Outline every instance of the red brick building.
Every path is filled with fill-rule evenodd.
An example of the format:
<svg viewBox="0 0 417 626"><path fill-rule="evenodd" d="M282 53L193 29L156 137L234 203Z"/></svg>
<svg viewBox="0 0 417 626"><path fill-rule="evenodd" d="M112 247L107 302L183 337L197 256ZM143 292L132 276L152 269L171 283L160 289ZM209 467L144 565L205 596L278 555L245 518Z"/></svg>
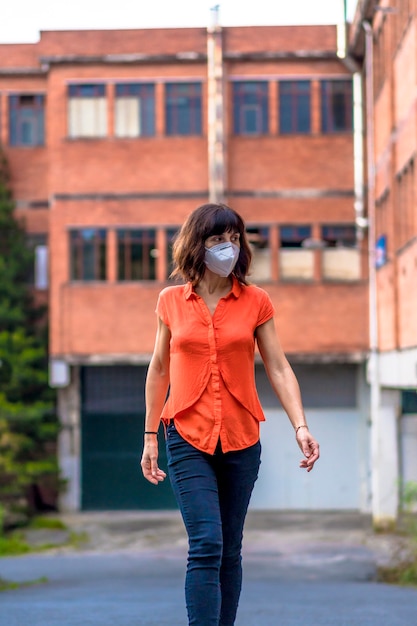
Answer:
<svg viewBox="0 0 417 626"><path fill-rule="evenodd" d="M373 486L376 517L395 517L398 501L398 477L404 481L417 480L416 445L417 425L417 227L415 162L417 149L417 123L416 100L417 70L417 25L415 0L368 0L359 4L351 31L349 53L363 67L369 99L367 110L368 171L369 175L368 196L370 228L371 282L371 355L373 348L375 360L369 376L372 391L371 398Z"/></svg>
<svg viewBox="0 0 417 626"><path fill-rule="evenodd" d="M99 31L43 32L37 45L0 45L0 139L11 165L17 214L25 217L28 233L39 249L40 281L47 244L49 252L49 288L51 384L59 388L59 411L63 427L60 442L61 468L69 483L62 505L70 509L144 508L173 505L169 485L156 490L142 481L138 466L144 406L143 383L154 342L156 297L170 278L170 242L181 223L195 207L211 199L228 203L244 216L255 255L251 279L269 291L277 309L276 323L285 349L298 374L311 427L326 449L313 481L297 473L297 452L292 433L267 383L262 366L256 366L260 395L268 420L263 426L264 464L253 506L268 508L368 508L367 399L364 366L368 345L367 296L367 253L356 223L362 200L357 190L355 198L352 71L337 51L336 26L254 27ZM333 476L343 438L353 467ZM278 491L270 472L281 477Z"/></svg>

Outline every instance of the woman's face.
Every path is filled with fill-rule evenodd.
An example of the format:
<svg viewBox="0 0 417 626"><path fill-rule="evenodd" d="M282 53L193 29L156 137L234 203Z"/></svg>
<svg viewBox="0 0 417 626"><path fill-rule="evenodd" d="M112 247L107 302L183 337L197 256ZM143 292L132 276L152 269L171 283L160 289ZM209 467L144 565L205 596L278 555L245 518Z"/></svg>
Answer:
<svg viewBox="0 0 417 626"><path fill-rule="evenodd" d="M223 243L232 243L239 247L240 247L240 234L237 232L231 232L227 231L219 235L213 235L209 237L205 240L205 247L210 248L216 245Z"/></svg>

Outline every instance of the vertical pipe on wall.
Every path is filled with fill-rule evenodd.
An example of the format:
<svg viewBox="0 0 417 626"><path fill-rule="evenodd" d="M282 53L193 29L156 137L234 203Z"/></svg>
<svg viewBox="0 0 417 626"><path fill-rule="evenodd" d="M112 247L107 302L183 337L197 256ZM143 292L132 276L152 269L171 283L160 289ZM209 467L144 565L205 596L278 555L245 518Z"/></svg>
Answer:
<svg viewBox="0 0 417 626"><path fill-rule="evenodd" d="M364 136L363 113L364 109L363 94L362 76L360 72L356 72L353 76L353 122L354 166L354 205L355 213L356 235L358 243L363 240L364 230L367 227L368 223L364 216Z"/></svg>
<svg viewBox="0 0 417 626"><path fill-rule="evenodd" d="M337 25L337 55L351 72L353 72L353 138L354 160L354 201L356 232L356 237L358 242L362 242L364 230L367 226L367 222L364 216L364 154L363 143L364 139L363 116L363 95L362 76L358 66L354 59L349 56L347 50L347 4L346 0L342 0L341 7L343 18Z"/></svg>
<svg viewBox="0 0 417 626"><path fill-rule="evenodd" d="M211 25L207 30L208 100L208 168L209 200L215 203L224 201L226 179L225 172L225 122L224 99L223 54L222 29L218 22L218 5L212 9L213 21Z"/></svg>

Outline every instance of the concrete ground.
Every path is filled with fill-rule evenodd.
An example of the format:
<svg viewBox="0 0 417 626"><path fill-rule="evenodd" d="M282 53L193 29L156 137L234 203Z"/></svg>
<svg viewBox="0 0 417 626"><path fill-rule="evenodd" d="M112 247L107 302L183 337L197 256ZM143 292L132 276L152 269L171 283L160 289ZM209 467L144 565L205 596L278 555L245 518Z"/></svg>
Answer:
<svg viewBox="0 0 417 626"><path fill-rule="evenodd" d="M21 582L46 577L48 582L0 593L0 626L137 626L185 626L187 622L184 605L183 586L187 544L179 513L169 512L86 513L63 516L63 521L76 533L86 533L88 539L78 547L62 547L55 531L50 537L59 545L48 553L0 560L0 577ZM387 564L404 549L403 540L395 535L374 534L369 516L349 512L268 512L252 511L248 514L244 542L244 587L236 626L340 626L417 626L417 590L378 584L375 580L377 566ZM30 541L45 540L45 531L32 535Z"/></svg>
<svg viewBox="0 0 417 626"><path fill-rule="evenodd" d="M403 544L403 539L392 533L374 533L371 516L353 511L266 511L250 510L245 524L244 545L246 552L269 550L286 551L316 544L324 549L326 545L335 544L339 546L361 546L370 550L375 563L380 564L388 563ZM104 512L64 514L59 517L73 532L87 534L88 540L79 548L85 551L110 552L116 550L140 551L163 547L186 549L187 541L182 521L178 511L143 511L121 512Z"/></svg>

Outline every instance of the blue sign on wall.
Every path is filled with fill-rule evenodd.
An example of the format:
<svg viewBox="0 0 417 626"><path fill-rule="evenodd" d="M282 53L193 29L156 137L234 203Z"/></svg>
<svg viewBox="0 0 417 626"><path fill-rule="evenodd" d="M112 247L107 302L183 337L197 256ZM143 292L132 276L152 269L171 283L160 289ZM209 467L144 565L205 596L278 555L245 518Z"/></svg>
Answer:
<svg viewBox="0 0 417 626"><path fill-rule="evenodd" d="M387 261L387 246L386 235L382 235L376 240L375 253L376 253L375 264L377 268L382 267Z"/></svg>

